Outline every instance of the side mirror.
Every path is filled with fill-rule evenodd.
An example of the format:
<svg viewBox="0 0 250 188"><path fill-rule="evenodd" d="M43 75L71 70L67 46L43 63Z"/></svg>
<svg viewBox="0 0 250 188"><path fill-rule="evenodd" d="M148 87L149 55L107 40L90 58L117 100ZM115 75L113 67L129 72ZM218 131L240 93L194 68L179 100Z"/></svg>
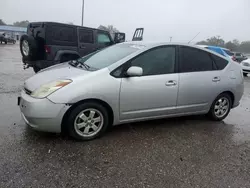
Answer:
<svg viewBox="0 0 250 188"><path fill-rule="evenodd" d="M114 42L117 43L125 42L125 33L115 33L114 38Z"/></svg>
<svg viewBox="0 0 250 188"><path fill-rule="evenodd" d="M129 77L142 76L143 73L143 69L141 67L133 66L131 67L127 70L126 75Z"/></svg>

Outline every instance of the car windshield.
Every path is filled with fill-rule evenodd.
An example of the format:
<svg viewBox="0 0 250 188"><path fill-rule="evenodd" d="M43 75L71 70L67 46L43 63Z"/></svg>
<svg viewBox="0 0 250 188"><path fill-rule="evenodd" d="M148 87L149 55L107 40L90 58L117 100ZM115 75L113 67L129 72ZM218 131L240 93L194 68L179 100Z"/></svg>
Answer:
<svg viewBox="0 0 250 188"><path fill-rule="evenodd" d="M234 54L229 50L224 49L224 50L229 56L233 56Z"/></svg>
<svg viewBox="0 0 250 188"><path fill-rule="evenodd" d="M104 49L100 51L98 51L78 59L78 63L79 62L86 65L86 66L96 70L104 68L109 66L121 59L131 54L144 47L143 45L123 44L119 44Z"/></svg>

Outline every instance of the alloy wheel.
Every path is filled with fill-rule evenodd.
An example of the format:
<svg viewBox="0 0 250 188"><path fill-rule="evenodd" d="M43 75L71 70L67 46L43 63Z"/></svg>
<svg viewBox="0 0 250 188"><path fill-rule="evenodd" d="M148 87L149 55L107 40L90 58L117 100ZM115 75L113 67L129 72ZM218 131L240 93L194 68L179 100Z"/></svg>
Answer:
<svg viewBox="0 0 250 188"><path fill-rule="evenodd" d="M79 113L76 117L74 123L74 128L77 134L83 137L91 137L96 135L102 128L104 123L104 119L102 114L99 110L92 108L88 109L86 109Z"/></svg>

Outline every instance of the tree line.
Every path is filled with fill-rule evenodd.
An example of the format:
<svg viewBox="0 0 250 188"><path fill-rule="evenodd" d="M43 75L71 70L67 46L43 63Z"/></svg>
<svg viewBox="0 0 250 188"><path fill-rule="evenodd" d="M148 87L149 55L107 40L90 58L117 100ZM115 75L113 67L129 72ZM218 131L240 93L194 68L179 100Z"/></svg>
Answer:
<svg viewBox="0 0 250 188"><path fill-rule="evenodd" d="M244 41L240 42L239 40L235 39L234 40L225 42L220 36L214 36L205 40L197 42L196 44L201 45L205 45L218 46L226 48L231 50L232 51L239 52L250 53L250 41Z"/></svg>

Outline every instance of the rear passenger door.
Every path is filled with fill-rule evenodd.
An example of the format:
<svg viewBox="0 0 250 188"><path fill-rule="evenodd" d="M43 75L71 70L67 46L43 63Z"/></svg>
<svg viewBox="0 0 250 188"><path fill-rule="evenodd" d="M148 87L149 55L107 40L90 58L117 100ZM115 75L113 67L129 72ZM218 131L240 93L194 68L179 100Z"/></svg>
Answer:
<svg viewBox="0 0 250 188"><path fill-rule="evenodd" d="M107 32L97 31L96 34L96 41L97 49L99 50L104 48L113 44L110 34Z"/></svg>
<svg viewBox="0 0 250 188"><path fill-rule="evenodd" d="M80 55L83 56L84 56L97 50L96 46L94 42L94 35L93 30L85 28L78 28L78 50Z"/></svg>
<svg viewBox="0 0 250 188"><path fill-rule="evenodd" d="M177 104L177 112L181 113L198 112L203 112L207 111L210 107L211 103L217 96L221 89L221 72L216 66L212 58L211 54L205 51L196 48L185 46L179 46L179 63L178 67L179 75L179 88Z"/></svg>

